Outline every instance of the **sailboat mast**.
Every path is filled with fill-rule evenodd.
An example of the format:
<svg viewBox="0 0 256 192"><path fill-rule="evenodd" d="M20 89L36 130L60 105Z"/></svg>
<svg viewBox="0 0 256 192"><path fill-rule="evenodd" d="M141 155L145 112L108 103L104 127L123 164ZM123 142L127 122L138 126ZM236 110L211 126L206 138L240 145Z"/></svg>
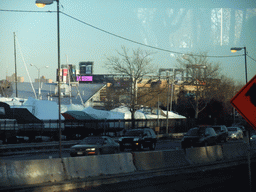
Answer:
<svg viewBox="0 0 256 192"><path fill-rule="evenodd" d="M16 48L15 35L15 31L14 34L14 54L15 68L15 79L16 93L16 97L18 97L17 84L17 72L16 59Z"/></svg>

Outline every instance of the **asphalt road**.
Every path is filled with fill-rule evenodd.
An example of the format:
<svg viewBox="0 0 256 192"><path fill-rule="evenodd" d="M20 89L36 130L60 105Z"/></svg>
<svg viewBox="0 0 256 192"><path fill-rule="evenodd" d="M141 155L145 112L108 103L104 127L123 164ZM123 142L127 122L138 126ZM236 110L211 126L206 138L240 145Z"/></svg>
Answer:
<svg viewBox="0 0 256 192"><path fill-rule="evenodd" d="M32 152L28 154L23 154L8 156L4 156L0 157L0 160L3 161L8 161L13 160L17 161L22 160L29 160L44 159L59 158L59 152L47 152L47 150L43 153L39 153L35 151L34 154L32 150ZM156 146L156 150L174 149L178 148L179 150L180 146L180 140L173 141L167 140L161 140L163 141L159 141ZM70 151L64 150L62 152L62 157L70 157L69 152ZM127 149L123 152L129 152L132 150ZM145 149L145 151L147 150L149 149Z"/></svg>
<svg viewBox="0 0 256 192"><path fill-rule="evenodd" d="M0 159L2 162L7 161L13 160L17 161L24 160L29 160L46 159L59 158L59 151L49 152L48 153L46 148L45 152L31 151L27 154L20 154L8 156L1 156ZM156 146L156 150L179 149L181 148L180 140L159 140ZM62 157L70 157L69 152L69 150L63 150L62 153ZM227 145L231 143L238 142L243 142L243 140L240 140L236 141L229 141L226 143L222 143L223 145ZM127 149L126 148L124 152L129 152L132 150ZM144 149L144 151L147 151L149 149Z"/></svg>

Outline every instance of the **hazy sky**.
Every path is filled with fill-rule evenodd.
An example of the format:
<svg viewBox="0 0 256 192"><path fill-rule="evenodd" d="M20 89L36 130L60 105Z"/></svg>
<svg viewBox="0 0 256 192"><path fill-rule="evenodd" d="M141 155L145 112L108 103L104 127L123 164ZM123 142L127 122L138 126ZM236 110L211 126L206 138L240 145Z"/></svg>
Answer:
<svg viewBox="0 0 256 192"><path fill-rule="evenodd" d="M94 74L104 74L109 73L104 66L107 56L116 56L116 50L120 50L122 45L131 49L139 48L156 52L153 63L158 68L171 68L178 65L174 58L178 55L171 52L186 53L198 53L206 51L209 56L230 56L243 54L243 50L234 54L230 52L230 47L246 47L249 56L256 60L256 51L255 47L256 37L256 5L255 0L224 0L219 3L208 1L189 0L176 3L180 1L120 0L60 0L60 11L66 14L60 13L60 44L61 64L75 64L78 69L80 61L94 61ZM56 12L39 12L43 11L56 11L57 2L42 9L36 7L35 0L0 0L0 65L1 69L0 80L14 73L14 31L16 35L17 69L18 76L22 76L29 82L26 66L33 82L38 74L36 68L29 65L32 64L41 69L41 75L56 81L57 57L57 23ZM244 56L224 58L220 57L209 58L210 61L221 63L222 73L244 83L245 79L245 65ZM248 72L248 81L256 74L256 62L247 56ZM166 50L158 50L124 40L110 34L115 34L139 43ZM69 16L78 19L82 22L73 19ZM45 66L50 66L46 70ZM98 30L104 30L108 33Z"/></svg>

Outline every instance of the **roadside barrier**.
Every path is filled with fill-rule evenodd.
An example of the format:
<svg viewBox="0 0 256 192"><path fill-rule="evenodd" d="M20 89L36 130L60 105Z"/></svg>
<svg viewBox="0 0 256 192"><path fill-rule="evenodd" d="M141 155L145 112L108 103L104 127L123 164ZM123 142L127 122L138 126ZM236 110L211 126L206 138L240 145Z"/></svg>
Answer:
<svg viewBox="0 0 256 192"><path fill-rule="evenodd" d="M231 159L245 157L247 153L248 150L247 143L231 143L233 144L224 145L222 151L223 149L223 153L224 159Z"/></svg>
<svg viewBox="0 0 256 192"><path fill-rule="evenodd" d="M69 179L80 178L85 178L90 176L94 176L107 175L114 174L127 173L136 171L136 169L133 163L132 153L121 153L119 154L108 155L92 156L81 157L71 158L64 158L63 160Z"/></svg>
<svg viewBox="0 0 256 192"><path fill-rule="evenodd" d="M24 185L52 182L57 182L65 180L65 175L63 171L63 167L61 161L61 159L43 159L45 160L41 160L19 161L12 161L5 163L0 163L0 186L11 187L11 186Z"/></svg>
<svg viewBox="0 0 256 192"><path fill-rule="evenodd" d="M0 162L0 188L5 188L23 185L24 186L35 184L50 183L59 182L67 180L88 178L89 177L94 177L106 175L116 175L124 173L128 173L132 174L137 171L146 171L162 169L176 168L193 165L201 165L218 161L223 161L233 159L238 159L247 155L247 143L231 143L226 145L220 146L221 145L203 147L191 148L185 150L174 150L152 151L112 154L112 155L89 156L81 157L72 157L60 159L46 159L40 160L18 161ZM252 155L255 155L254 150Z"/></svg>
<svg viewBox="0 0 256 192"><path fill-rule="evenodd" d="M223 159L223 155L222 150L220 145L214 145L216 146L199 147L191 148L187 148L186 151L186 157L191 164L198 164L214 162Z"/></svg>
<svg viewBox="0 0 256 192"><path fill-rule="evenodd" d="M179 167L187 165L189 165L189 163L186 159L183 150L164 150L162 151L140 152L133 152L133 156L134 164L137 170L141 171L142 170L147 170L158 169L175 167Z"/></svg>

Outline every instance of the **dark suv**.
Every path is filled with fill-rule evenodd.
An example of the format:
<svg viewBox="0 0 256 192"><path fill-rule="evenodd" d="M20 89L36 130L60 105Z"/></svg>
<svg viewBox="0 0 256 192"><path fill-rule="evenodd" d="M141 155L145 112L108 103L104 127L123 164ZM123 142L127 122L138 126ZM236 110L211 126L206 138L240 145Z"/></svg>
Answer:
<svg viewBox="0 0 256 192"><path fill-rule="evenodd" d="M125 148L129 148L133 150L137 150L135 149L142 150L148 147L151 149L149 150L153 150L155 149L157 140L155 132L150 128L143 128L139 129L133 129L127 130L124 134L124 136L120 137L119 140L120 150L123 151L124 151Z"/></svg>
<svg viewBox="0 0 256 192"><path fill-rule="evenodd" d="M186 149L184 148L195 147L202 147L210 145L215 145L217 142L217 135L213 128L207 127L194 127L196 128L191 128L184 136L181 142L181 148Z"/></svg>
<svg viewBox="0 0 256 192"><path fill-rule="evenodd" d="M211 127L215 130L215 131L217 135L218 138L217 139L218 142L226 142L228 138L228 130L226 126L224 125L215 125Z"/></svg>

